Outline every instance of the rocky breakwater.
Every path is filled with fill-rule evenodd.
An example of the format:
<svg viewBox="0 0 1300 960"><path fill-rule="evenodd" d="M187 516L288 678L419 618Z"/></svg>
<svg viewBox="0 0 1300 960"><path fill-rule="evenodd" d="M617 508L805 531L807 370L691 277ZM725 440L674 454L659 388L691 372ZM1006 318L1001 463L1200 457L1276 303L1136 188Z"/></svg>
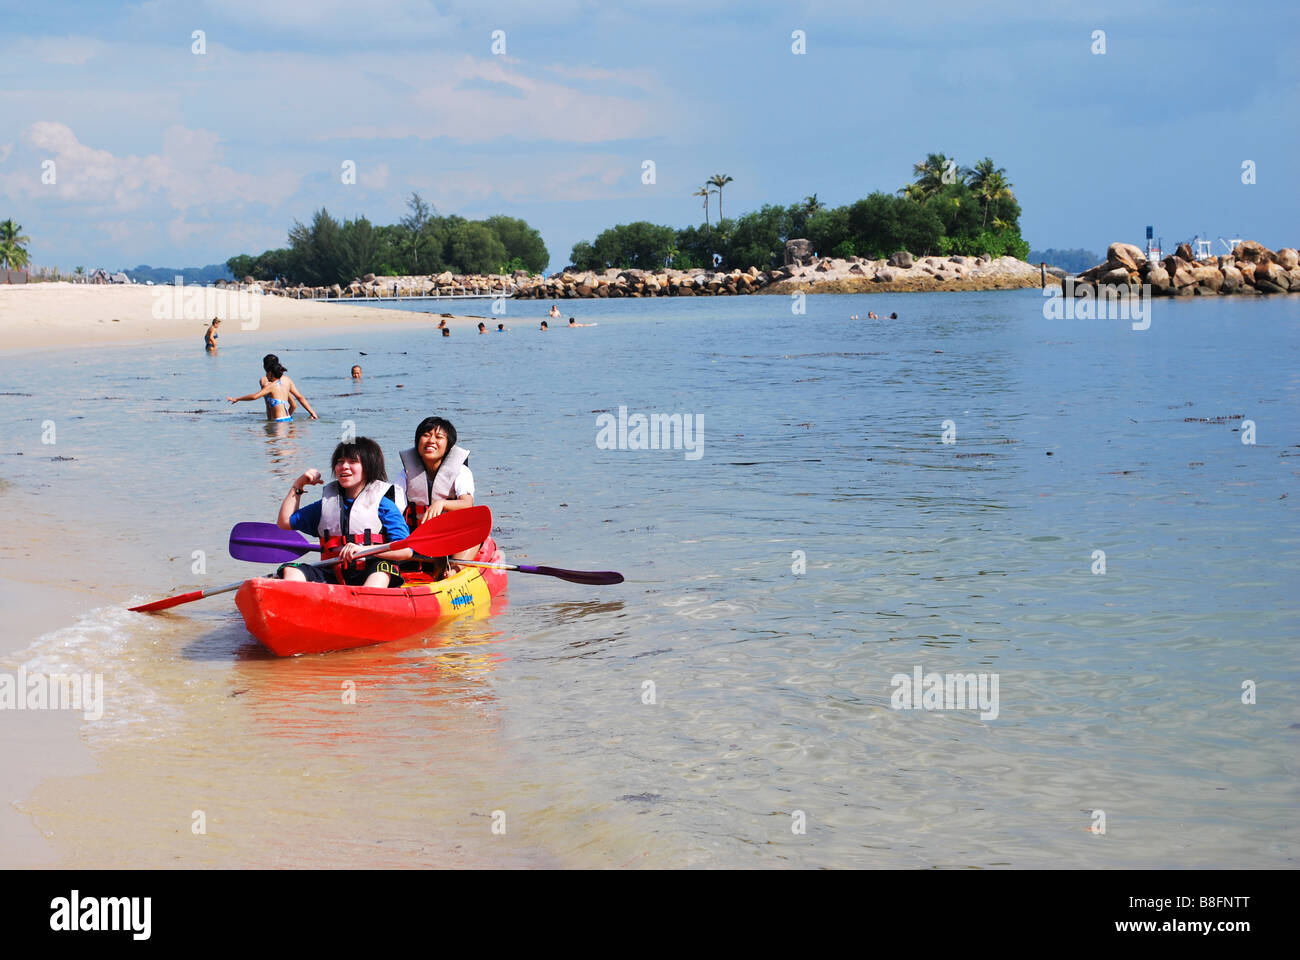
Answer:
<svg viewBox="0 0 1300 960"><path fill-rule="evenodd" d="M1231 254L1196 259L1188 244L1179 244L1175 253L1159 261L1148 261L1141 249L1132 244L1113 242L1108 249L1106 261L1065 282L1066 294L1098 295L1108 292L1123 292L1148 286L1152 295L1176 297L1228 295L1255 295L1300 292L1300 254L1291 247L1274 252L1253 240L1236 245Z"/></svg>
<svg viewBox="0 0 1300 960"><path fill-rule="evenodd" d="M752 267L746 270L709 271L618 269L580 272L567 270L547 278L538 278L522 281L515 295L519 298L551 300L581 298L636 298L670 296L719 296L755 293L772 281L768 273Z"/></svg>
<svg viewBox="0 0 1300 960"><path fill-rule="evenodd" d="M1043 281L1041 268L1010 257L993 258L986 254L979 256L917 257L906 251L898 251L886 259L868 259L859 257L818 259L811 255L811 244L796 239L787 243L785 267L772 272L772 282L761 292L774 294L807 293L845 293L963 291L1039 287ZM1049 273L1047 282L1056 283L1057 279Z"/></svg>
<svg viewBox="0 0 1300 960"><path fill-rule="evenodd" d="M247 276L241 283L218 281L216 285L258 291L266 295L282 296L293 299L361 299L424 296L487 295L503 294L508 297L515 295L521 283L533 278L524 270L514 274L456 275L446 272L437 275L380 277L370 273L345 285L309 286L301 284L282 284L277 281L259 281Z"/></svg>

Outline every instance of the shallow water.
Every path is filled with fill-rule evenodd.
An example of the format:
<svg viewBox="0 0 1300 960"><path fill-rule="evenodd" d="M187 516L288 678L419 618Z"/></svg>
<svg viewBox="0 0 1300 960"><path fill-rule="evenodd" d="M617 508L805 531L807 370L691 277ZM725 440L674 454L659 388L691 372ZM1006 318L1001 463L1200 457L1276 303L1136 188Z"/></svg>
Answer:
<svg viewBox="0 0 1300 960"><path fill-rule="evenodd" d="M115 602L225 583L254 572L224 555L226 532L238 520L272 520L287 483L307 466L324 467L346 421L382 443L392 467L420 417L440 411L456 424L508 560L623 571L627 584L599 589L517 574L499 611L402 643L285 662L263 654L225 596L148 619L105 606L0 662L0 670L73 668L105 674L107 712L82 726L101 771L47 782L21 804L70 864L990 867L1288 866L1295 861L1288 828L1296 800L1297 565L1295 503L1300 299L1157 301L1149 331L1122 321L1045 321L1037 291L809 298L802 317L782 297L568 302L564 311L598 327L536 331L548 303L508 303L509 334L375 332L277 337L233 330L216 358L190 344L2 358L0 478L43 528L74 523L95 560L77 554L76 575ZM969 710L893 710L892 676L924 671L997 674L997 717ZM701 415L703 451L598 449L597 416L627 412ZM323 419L268 428L259 404L228 405L221 397L254 389L264 352L276 352ZM66 538L48 537L42 557L68 550ZM850 322L870 309L902 319ZM1255 422L1256 443L1241 443L1243 420ZM1243 704L1243 681L1257 684L1257 703ZM360 386L346 379L353 361L366 368ZM58 440L40 443L47 418ZM208 833L190 829L202 809Z"/></svg>

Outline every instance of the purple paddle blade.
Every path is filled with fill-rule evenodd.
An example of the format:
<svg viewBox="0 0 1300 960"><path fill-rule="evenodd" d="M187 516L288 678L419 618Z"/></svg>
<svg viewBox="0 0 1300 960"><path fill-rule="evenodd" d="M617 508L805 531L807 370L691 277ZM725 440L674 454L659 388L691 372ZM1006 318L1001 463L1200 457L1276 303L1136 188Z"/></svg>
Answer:
<svg viewBox="0 0 1300 960"><path fill-rule="evenodd" d="M279 563L297 559L309 552L318 549L317 545L309 541L298 532L282 530L272 523L243 522L235 525L230 534L229 547L230 555L236 559L261 563Z"/></svg>

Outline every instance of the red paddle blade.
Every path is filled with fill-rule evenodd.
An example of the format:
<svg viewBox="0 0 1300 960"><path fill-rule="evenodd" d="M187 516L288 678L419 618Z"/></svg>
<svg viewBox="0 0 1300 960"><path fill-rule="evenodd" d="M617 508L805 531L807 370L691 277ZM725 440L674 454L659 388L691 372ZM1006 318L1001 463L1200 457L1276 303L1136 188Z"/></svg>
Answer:
<svg viewBox="0 0 1300 960"><path fill-rule="evenodd" d="M241 522L232 527L229 540L229 554L235 559L263 563L276 563L294 560L309 552L319 549L318 545L309 541L296 531L281 529L273 523Z"/></svg>
<svg viewBox="0 0 1300 960"><path fill-rule="evenodd" d="M127 609L136 612L153 612L176 606L203 598L204 592L200 590L133 607Z"/></svg>
<svg viewBox="0 0 1300 960"><path fill-rule="evenodd" d="M447 556L480 544L490 535L492 522L491 510L486 506L480 505L461 510L445 512L421 525L404 540L392 545L391 549L410 548L416 552L429 557Z"/></svg>

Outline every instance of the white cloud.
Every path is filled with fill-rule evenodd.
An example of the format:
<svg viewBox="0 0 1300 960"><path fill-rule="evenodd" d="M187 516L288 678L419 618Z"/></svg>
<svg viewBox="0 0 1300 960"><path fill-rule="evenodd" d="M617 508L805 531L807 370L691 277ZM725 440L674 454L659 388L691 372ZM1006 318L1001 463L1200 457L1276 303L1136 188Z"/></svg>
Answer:
<svg viewBox="0 0 1300 960"><path fill-rule="evenodd" d="M163 132L161 152L142 156L121 156L80 143L70 126L54 121L37 121L23 133L21 141L34 156L23 170L0 178L0 189L11 197L26 196L33 199L53 196L60 200L122 212L136 211L160 197L174 212L205 206L278 203L296 191L300 177L283 171L264 175L239 172L220 163L222 151L219 134L173 126ZM41 162L54 160L55 184L41 183Z"/></svg>

